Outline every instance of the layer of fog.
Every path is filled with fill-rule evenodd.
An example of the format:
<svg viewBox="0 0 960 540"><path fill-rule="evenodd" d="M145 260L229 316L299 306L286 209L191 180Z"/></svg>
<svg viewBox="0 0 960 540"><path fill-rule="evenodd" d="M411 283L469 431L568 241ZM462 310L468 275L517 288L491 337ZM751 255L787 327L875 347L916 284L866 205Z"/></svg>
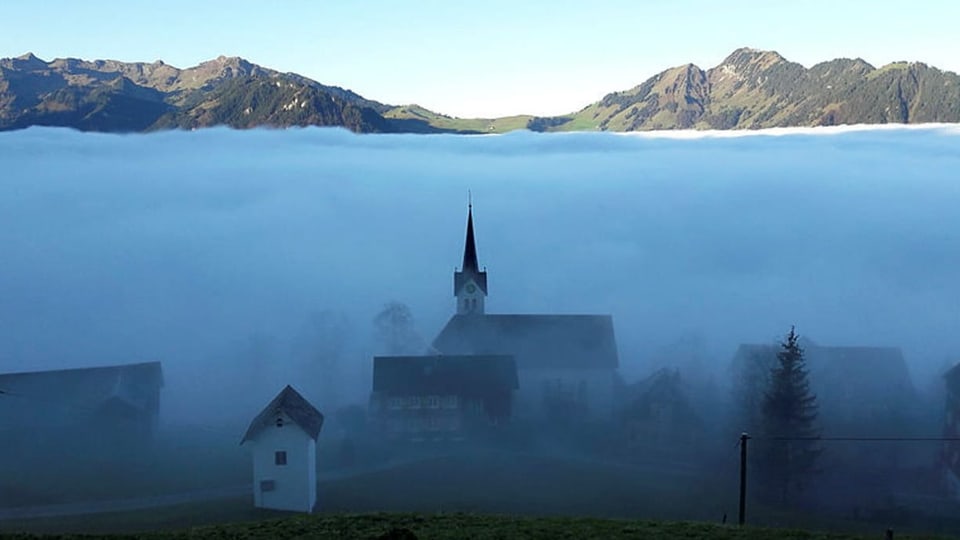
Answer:
<svg viewBox="0 0 960 540"><path fill-rule="evenodd" d="M927 385L958 355L960 239L960 131L943 126L920 129L813 130L731 137L632 137L607 134L511 134L503 136L359 136L338 130L237 131L213 130L122 136L39 129L0 134L0 372L162 360L167 384L163 407L164 420L217 418L236 412L231 394L246 392L238 379L270 382L251 386L251 401L262 402L291 381L328 407L367 399L374 317L388 300L409 304L421 333L429 342L453 311L452 274L461 257L468 189L472 189L480 260L489 269L489 313L612 313L625 375L629 382L658 366L673 343L693 340L702 350L695 368L722 378L739 342L772 342L796 324L801 334L825 345L886 345L903 347L917 385ZM311 347L330 346L329 334L339 336L336 366L296 370Z"/></svg>

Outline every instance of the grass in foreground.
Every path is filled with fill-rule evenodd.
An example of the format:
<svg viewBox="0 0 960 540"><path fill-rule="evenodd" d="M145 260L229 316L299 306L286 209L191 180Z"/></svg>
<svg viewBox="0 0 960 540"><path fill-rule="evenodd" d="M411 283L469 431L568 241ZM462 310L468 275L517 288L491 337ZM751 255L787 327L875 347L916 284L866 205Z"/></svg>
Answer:
<svg viewBox="0 0 960 540"><path fill-rule="evenodd" d="M685 522L670 522L564 518L496 516L465 514L370 514L356 515L329 515L299 516L253 522L201 527L161 533L148 533L126 536L131 537L165 539L218 538L270 539L314 538L321 539L362 539L389 538L388 532L406 528L419 539L433 540L456 539L637 539L673 540L702 538L755 540L766 539L851 540L855 539L882 538L883 530L871 535L856 535L779 529L739 528L735 526ZM935 538L917 536L897 535L896 538ZM28 538L27 536L7 535L0 538Z"/></svg>

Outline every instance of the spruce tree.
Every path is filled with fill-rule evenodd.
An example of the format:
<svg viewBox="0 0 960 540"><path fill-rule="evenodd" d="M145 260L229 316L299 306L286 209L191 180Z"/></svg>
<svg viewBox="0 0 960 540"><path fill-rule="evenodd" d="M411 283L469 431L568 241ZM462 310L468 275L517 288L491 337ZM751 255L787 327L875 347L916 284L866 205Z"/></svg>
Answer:
<svg viewBox="0 0 960 540"><path fill-rule="evenodd" d="M783 505L805 488L807 481L816 471L816 462L822 451L816 439L821 434L816 426L818 412L816 398L810 390L803 349L799 345L796 330L792 327L785 341L780 344L776 365L772 370L769 385L764 397L762 411L763 447L759 449L758 472L769 490L776 494Z"/></svg>

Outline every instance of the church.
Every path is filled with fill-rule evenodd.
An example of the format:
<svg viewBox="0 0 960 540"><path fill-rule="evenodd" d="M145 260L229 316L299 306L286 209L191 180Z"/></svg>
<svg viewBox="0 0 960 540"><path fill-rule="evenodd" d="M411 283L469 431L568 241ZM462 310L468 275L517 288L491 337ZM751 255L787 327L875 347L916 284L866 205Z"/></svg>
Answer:
<svg viewBox="0 0 960 540"><path fill-rule="evenodd" d="M465 243L461 268L453 275L453 293L456 300L456 310L423 356L379 356L374 358L373 383L370 404L371 416L382 432L395 439L417 440L457 440L515 419L560 422L612 419L619 362L612 317L608 315L554 314L487 314L485 305L489 290L486 270L479 266L471 203L468 207Z"/></svg>
<svg viewBox="0 0 960 540"><path fill-rule="evenodd" d="M490 314L486 312L486 299L490 291L486 269L480 270L471 203L468 209L465 244L461 269L453 274L453 293L456 299L456 311L433 341L431 353L443 355L508 355L514 357L518 374L518 388L514 401L514 416L533 419L609 419L613 412L614 390L617 384L619 360L611 315L549 314Z"/></svg>

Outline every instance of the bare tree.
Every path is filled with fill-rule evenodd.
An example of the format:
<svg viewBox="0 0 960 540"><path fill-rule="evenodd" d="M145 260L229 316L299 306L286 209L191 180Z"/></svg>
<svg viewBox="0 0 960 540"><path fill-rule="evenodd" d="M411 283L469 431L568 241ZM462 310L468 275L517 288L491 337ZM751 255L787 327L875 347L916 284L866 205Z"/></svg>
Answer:
<svg viewBox="0 0 960 540"><path fill-rule="evenodd" d="M407 355L422 354L425 347L423 339L416 330L414 318L410 309L406 304L398 301L391 301L384 305L383 309L376 315L373 321L376 345L379 353L393 355Z"/></svg>

